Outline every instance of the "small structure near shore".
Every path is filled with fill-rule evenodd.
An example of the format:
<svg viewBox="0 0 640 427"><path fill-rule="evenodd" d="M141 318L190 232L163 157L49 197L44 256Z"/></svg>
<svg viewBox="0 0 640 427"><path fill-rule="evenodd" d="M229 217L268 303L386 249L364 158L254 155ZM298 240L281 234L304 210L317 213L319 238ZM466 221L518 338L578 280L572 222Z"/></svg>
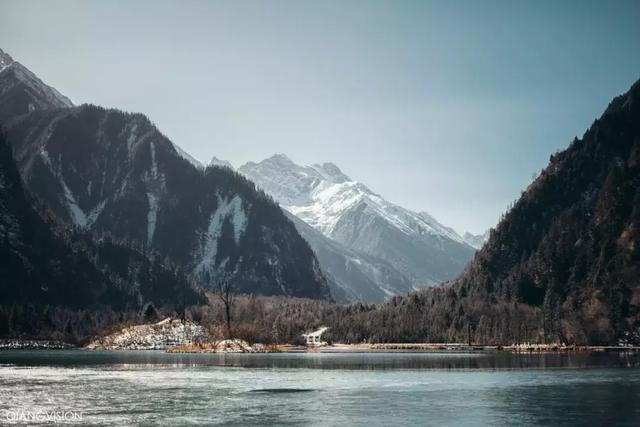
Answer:
<svg viewBox="0 0 640 427"><path fill-rule="evenodd" d="M329 327L322 327L314 331L302 335L303 339L304 338L307 345L322 346L327 345L326 341L322 341L322 335Z"/></svg>

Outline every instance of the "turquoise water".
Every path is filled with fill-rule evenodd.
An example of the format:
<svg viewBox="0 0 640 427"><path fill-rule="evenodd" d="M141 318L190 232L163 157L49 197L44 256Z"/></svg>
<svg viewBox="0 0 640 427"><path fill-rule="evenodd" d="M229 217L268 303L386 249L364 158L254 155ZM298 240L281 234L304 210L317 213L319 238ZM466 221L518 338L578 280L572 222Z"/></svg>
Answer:
<svg viewBox="0 0 640 427"><path fill-rule="evenodd" d="M640 361L636 354L512 355L507 353L457 354L394 353L356 354L324 354L176 355L158 352L0 351L0 424L22 424L28 414L67 411L76 415L62 421L86 425L303 425L357 425L376 426L405 425L640 425ZM46 420L31 419L28 424L52 425Z"/></svg>

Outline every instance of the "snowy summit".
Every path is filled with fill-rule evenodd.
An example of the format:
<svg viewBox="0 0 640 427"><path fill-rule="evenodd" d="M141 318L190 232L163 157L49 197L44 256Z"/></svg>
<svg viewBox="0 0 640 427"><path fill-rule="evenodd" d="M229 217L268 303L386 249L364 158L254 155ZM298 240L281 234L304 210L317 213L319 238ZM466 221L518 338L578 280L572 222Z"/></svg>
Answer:
<svg viewBox="0 0 640 427"><path fill-rule="evenodd" d="M362 183L352 179L332 163L315 164L307 166L298 165L284 154L277 154L258 163L250 162L240 167L238 171L245 175L281 204L283 208L327 237L353 250L383 260L406 276L413 284L414 288L419 288L452 278L461 272L474 251L454 230L443 225L426 212L418 213L389 202Z"/></svg>

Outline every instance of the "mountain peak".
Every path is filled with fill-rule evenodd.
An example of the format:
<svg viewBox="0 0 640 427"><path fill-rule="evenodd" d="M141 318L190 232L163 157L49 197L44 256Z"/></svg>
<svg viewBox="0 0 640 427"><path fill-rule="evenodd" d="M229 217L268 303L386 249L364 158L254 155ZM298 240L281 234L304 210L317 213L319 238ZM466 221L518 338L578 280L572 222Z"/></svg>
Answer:
<svg viewBox="0 0 640 427"><path fill-rule="evenodd" d="M263 162L270 163L274 163L286 165L290 165L295 166L296 164L286 155L282 153L277 153L264 160Z"/></svg>
<svg viewBox="0 0 640 427"><path fill-rule="evenodd" d="M293 163L285 155L277 155L259 163L247 163L238 170L245 175L276 200L290 213L325 237L349 249L377 259L383 259L412 286L420 287L457 276L474 253L471 249L454 230L441 224L430 215L417 213L389 202L360 182L352 180L333 163L326 163L303 166ZM374 273L373 280L385 289L390 289L377 277ZM342 275L333 269L330 274ZM316 248L319 252L324 249Z"/></svg>
<svg viewBox="0 0 640 427"><path fill-rule="evenodd" d="M487 241L489 237L490 233L490 228L483 233L476 235L466 231L462 237L465 242L469 245L476 249L480 249Z"/></svg>
<svg viewBox="0 0 640 427"><path fill-rule="evenodd" d="M0 49L0 71L1 71L15 62L11 56L3 51L4 50Z"/></svg>
<svg viewBox="0 0 640 427"><path fill-rule="evenodd" d="M36 110L41 110L53 108L67 108L73 106L72 102L54 88L49 86L43 82L32 72L27 68L15 60L8 54L0 50L0 99L0 104L5 104L6 100L5 97L12 96L12 102L17 103L13 107L12 114L17 115L24 114ZM0 117L1 122L8 117Z"/></svg>
<svg viewBox="0 0 640 427"><path fill-rule="evenodd" d="M210 161L208 165L209 166L226 167L232 169L234 169L233 165L229 162L225 160L220 159L215 156L213 156Z"/></svg>
<svg viewBox="0 0 640 427"><path fill-rule="evenodd" d="M182 149L181 147L174 143L172 143L173 147L180 156L181 157L189 162L194 166L199 169L204 169L204 165L198 160Z"/></svg>
<svg viewBox="0 0 640 427"><path fill-rule="evenodd" d="M351 180L347 175L343 173L339 167L333 163L330 162L326 162L322 164L314 164L312 167L317 171L322 174L324 178L331 182L338 183L346 182Z"/></svg>

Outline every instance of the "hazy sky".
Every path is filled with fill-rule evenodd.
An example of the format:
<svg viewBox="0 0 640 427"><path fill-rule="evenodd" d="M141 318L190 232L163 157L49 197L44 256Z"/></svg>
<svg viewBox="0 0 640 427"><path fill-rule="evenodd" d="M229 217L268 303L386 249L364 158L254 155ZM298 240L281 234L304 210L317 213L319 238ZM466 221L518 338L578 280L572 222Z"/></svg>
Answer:
<svg viewBox="0 0 640 427"><path fill-rule="evenodd" d="M640 75L640 1L470 1L209 1L0 1L0 47L78 104L88 102L147 114L167 136L203 162L215 155L238 165L280 152L303 164L330 161L390 200L417 211L425 210L456 230L479 232L495 224L500 214L547 162L551 153L566 146L575 135L581 135L613 97L627 90Z"/></svg>

